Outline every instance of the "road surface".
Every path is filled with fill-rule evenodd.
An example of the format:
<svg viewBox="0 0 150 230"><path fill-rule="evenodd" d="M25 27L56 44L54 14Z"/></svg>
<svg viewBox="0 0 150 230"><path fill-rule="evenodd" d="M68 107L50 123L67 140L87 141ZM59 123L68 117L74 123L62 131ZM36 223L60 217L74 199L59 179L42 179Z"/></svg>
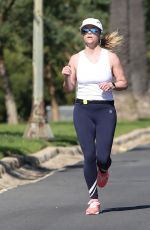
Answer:
<svg viewBox="0 0 150 230"><path fill-rule="evenodd" d="M90 229L97 230L150 230L150 145L142 146L128 152L112 156L113 161L110 172L111 176L108 185L99 191L100 197L102 204L102 214L95 216L85 216L85 210L87 206L88 198L87 190L82 171L83 163L68 167L64 170L58 171L52 175L38 182L21 186L0 194L0 230L92 230Z"/></svg>

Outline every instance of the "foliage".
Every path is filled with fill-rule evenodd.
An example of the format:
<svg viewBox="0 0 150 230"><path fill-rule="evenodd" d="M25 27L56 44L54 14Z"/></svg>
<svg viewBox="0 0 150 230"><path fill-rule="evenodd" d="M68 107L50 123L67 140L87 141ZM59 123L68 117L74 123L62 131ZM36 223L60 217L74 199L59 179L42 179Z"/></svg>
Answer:
<svg viewBox="0 0 150 230"><path fill-rule="evenodd" d="M74 97L74 93L67 95L62 88L62 83L63 79L61 73L61 69L68 61L71 55L83 48L82 39L79 30L80 24L83 19L87 17L96 17L100 19L104 27L104 32L107 32L109 21L109 8L110 0L56 0L54 1L44 0L44 51L45 65L50 62L52 71L52 76L56 89L57 100L59 104L71 104ZM27 120L30 114L32 101L32 38L33 16L33 0L0 0L0 44L2 44L4 48L4 52L7 69L11 78L12 88L14 93L20 120ZM144 3L145 7L147 44L149 64L150 66L150 4L149 0L145 0ZM4 95L1 86L2 83L0 78L0 120L1 122L6 120L5 114ZM50 100L48 90L45 83L45 99L46 105ZM12 3L11 7L6 11L4 19L2 21L2 14L6 9L10 3Z"/></svg>
<svg viewBox="0 0 150 230"><path fill-rule="evenodd" d="M108 25L108 7L109 1L97 0L62 0L64 1L58 0L52 1L44 0L44 49L45 65L50 62L52 69L52 75L56 90L57 99L59 104L72 103L74 95L72 94L68 96L64 92L62 88L62 83L63 79L61 73L62 66L67 63L69 58L72 53L77 52L82 48L82 44L79 29L81 21L86 17L99 17L100 15L104 25ZM13 6L9 10L9 14L7 14L7 20L2 24L0 34L0 40L5 48L5 58L8 70L11 77L12 86L16 101L19 114L21 120L27 119L30 113L32 98L32 35L33 13L33 0L7 0L9 1L1 0L0 5L1 11L4 11L8 3L13 2ZM46 86L45 89L45 100L47 104L50 101ZM3 105L1 104L0 108L1 112L5 110ZM5 114L0 116L1 121L5 119ZM3 100L3 92L0 95L0 100Z"/></svg>
<svg viewBox="0 0 150 230"><path fill-rule="evenodd" d="M146 22L145 24L146 34L147 50L148 63L149 73L150 71L150 2L149 0L145 0L144 2L145 14Z"/></svg>
<svg viewBox="0 0 150 230"><path fill-rule="evenodd" d="M17 108L21 119L28 119L31 108L32 96L32 64L31 60L32 56L32 22L33 18L31 8L32 10L32 1L28 0L26 2L26 6L24 5L24 1L10 0L6 1L2 0L0 3L0 14L2 19L0 20L1 24L0 33L0 42L3 47L4 52L4 56L6 67L10 77L10 79L17 104ZM5 121L6 117L5 115L6 111L5 110L4 103L1 103L0 108L1 113L0 120ZM1 15L6 15L5 11L9 4L11 5L11 8L9 8L9 13L5 17ZM3 100L4 97L3 92L0 95L0 100ZM29 9L30 14L25 14ZM0 82L0 85L2 85L2 82Z"/></svg>

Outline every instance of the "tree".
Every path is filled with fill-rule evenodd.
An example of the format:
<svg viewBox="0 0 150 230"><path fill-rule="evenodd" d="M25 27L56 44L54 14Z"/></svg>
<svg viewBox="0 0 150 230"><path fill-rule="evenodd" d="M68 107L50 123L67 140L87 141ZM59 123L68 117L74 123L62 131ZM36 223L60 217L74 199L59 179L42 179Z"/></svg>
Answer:
<svg viewBox="0 0 150 230"><path fill-rule="evenodd" d="M119 31L124 37L125 42L124 43L121 51L118 53L122 61L129 84L129 89L124 93L116 93L118 104L117 103L119 118L134 119L141 118L150 116L149 97L149 80L147 72L146 53L145 27L144 13L143 2L142 0L112 0L110 10L111 14L110 19L110 31L114 30L119 29ZM137 13L138 15L138 21L137 18Z"/></svg>
<svg viewBox="0 0 150 230"><path fill-rule="evenodd" d="M43 45L43 0L39 0L38 2L35 0L34 3L34 10L33 31L33 103L32 112L29 123L26 130L24 134L24 137L31 138L40 138L49 139L47 140L53 139L53 135L49 126L46 124L45 119L45 113L43 97Z"/></svg>
<svg viewBox="0 0 150 230"><path fill-rule="evenodd" d="M80 35L79 27L82 20L87 17L97 17L102 21L104 28L104 33L108 31L109 17L109 8L110 0L58 0L52 1L44 0L44 28L45 32L44 37L44 77L45 81L44 94L45 104L47 105L51 104L53 108L54 120L59 120L59 114L58 105L67 104L72 104L74 97L74 93L68 94L65 93L62 86L63 79L61 73L61 69L68 61L72 54L79 51L83 46ZM32 102L32 27L33 15L32 11L33 7L33 0L15 0L7 15L7 20L1 24L0 31L0 40L3 47L4 60L7 71L15 100L17 103L17 108L20 120L27 120L30 114ZM121 93L120 97L117 92L117 98L116 102L120 100L118 115L123 111L126 113L122 116L126 118L127 114L131 114L133 119L139 117L139 111L137 114L137 99L133 96L132 85L132 78L130 76L130 62L128 37L129 35L128 24L129 18L127 13L128 9L129 0L113 0L112 3L116 6L111 8L116 19L110 17L110 24L113 24L111 31L118 28L125 38L125 42L122 49L117 52L121 58L125 68L129 83L129 88L128 93ZM149 65L150 67L150 4L149 0L145 0L147 37L147 44ZM5 121L5 109L3 105L4 95L1 89L0 94L0 113L1 111L0 121ZM0 12L3 12L8 3L14 1L10 0L0 0ZM2 86L2 77L0 83ZM126 109L123 108L126 104ZM122 104L122 110L120 108Z"/></svg>
<svg viewBox="0 0 150 230"><path fill-rule="evenodd" d="M8 38L8 32L10 29L10 28L8 24L8 17L9 13L15 2L15 0L8 0L6 1L2 0L0 3L0 25L1 29L0 38L0 74L3 80L3 88L5 95L5 103L7 114L7 122L11 124L17 124L18 122L18 118L16 105L13 93L11 87L9 76L6 65L5 61L4 48L10 45L10 40L5 38Z"/></svg>
<svg viewBox="0 0 150 230"><path fill-rule="evenodd" d="M147 50L148 66L148 71L150 74L150 2L149 0L145 0L144 2L145 16L146 20L145 24L146 34L146 41L147 47L146 45Z"/></svg>
<svg viewBox="0 0 150 230"><path fill-rule="evenodd" d="M15 100L17 103L17 109L19 113L19 120L22 121L27 120L31 111L32 99L32 27L33 15L32 11L33 7L33 0L15 0L14 5L10 8L8 16L6 21L1 28L1 32L0 36L4 44L3 49L5 56L5 62L7 65L7 73L11 73L9 78ZM0 1L1 7L5 7L6 1L3 1L3 5ZM3 95L1 92L1 100L3 99ZM1 111L4 109L1 103ZM1 121L6 121L3 119L1 118Z"/></svg>

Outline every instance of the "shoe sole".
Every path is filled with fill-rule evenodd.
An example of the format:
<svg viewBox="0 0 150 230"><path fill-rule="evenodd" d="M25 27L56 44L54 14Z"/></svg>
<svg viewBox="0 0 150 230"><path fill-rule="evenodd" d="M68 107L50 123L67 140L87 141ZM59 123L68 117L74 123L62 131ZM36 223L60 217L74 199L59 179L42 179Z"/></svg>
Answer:
<svg viewBox="0 0 150 230"><path fill-rule="evenodd" d="M99 212L95 213L86 213L86 215L97 215L101 213Z"/></svg>

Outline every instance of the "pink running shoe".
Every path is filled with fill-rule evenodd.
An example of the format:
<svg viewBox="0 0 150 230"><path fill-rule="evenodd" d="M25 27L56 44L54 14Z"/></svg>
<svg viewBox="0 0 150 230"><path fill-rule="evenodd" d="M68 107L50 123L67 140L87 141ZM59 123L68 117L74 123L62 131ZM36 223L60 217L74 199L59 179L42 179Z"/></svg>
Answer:
<svg viewBox="0 0 150 230"><path fill-rule="evenodd" d="M109 174L107 170L105 173L103 173L99 170L98 169L97 182L98 186L102 188L103 187L105 187L107 183L109 178Z"/></svg>
<svg viewBox="0 0 150 230"><path fill-rule="evenodd" d="M86 215L96 215L100 213L100 203L98 199L91 199L88 203L89 207L86 209Z"/></svg>

